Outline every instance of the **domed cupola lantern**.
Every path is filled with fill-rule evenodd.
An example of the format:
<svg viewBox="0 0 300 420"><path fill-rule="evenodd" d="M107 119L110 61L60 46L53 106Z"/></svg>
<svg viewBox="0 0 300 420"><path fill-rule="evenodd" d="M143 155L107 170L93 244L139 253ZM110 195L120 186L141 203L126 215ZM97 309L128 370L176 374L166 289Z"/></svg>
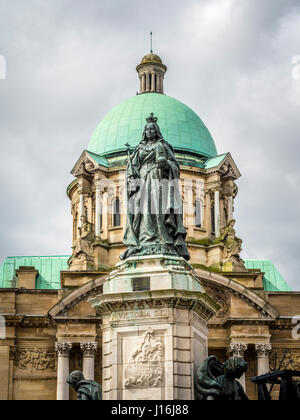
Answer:
<svg viewBox="0 0 300 420"><path fill-rule="evenodd" d="M151 53L144 56L140 63L137 67L137 71L139 75L140 81L140 89L139 94L150 93L159 93L164 94L163 85L164 76L167 70L167 66L164 65L161 59L158 55L154 54L151 49Z"/></svg>

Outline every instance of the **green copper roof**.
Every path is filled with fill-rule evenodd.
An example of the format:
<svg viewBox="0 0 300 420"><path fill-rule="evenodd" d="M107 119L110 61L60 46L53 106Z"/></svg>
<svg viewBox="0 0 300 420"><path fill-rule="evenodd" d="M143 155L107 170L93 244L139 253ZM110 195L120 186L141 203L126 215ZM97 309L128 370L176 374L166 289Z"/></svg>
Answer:
<svg viewBox="0 0 300 420"><path fill-rule="evenodd" d="M109 167L109 163L105 157L101 156L98 155L91 152L87 151L88 155L93 159L97 162L96 163L100 165L105 167Z"/></svg>
<svg viewBox="0 0 300 420"><path fill-rule="evenodd" d="M36 283L36 289L60 289L60 271L64 271L68 269L68 265L67 263L70 256L38 256L36 257L8 257L0 267L0 288L12 288L16 287L17 278L16 277L15 270L22 266L32 266L40 272ZM264 289L271 292L276 291L280 292L291 291L290 287L271 261L269 260L249 260L245 260L246 269L258 269L265 273L263 281Z"/></svg>
<svg viewBox="0 0 300 420"><path fill-rule="evenodd" d="M255 260L251 259L249 260L244 260L247 269L259 269L265 273L263 280L263 284L265 291L271 292L276 291L280 292L291 291L291 289L283 277L274 265L271 260Z"/></svg>
<svg viewBox="0 0 300 420"><path fill-rule="evenodd" d="M22 266L31 266L36 268L39 272L36 283L36 289L60 289L60 271L68 270L68 263L69 256L52 256L50 257L38 256L36 257L8 257L0 267L0 288L12 288L16 287L17 281L15 270Z"/></svg>
<svg viewBox="0 0 300 420"><path fill-rule="evenodd" d="M217 167L225 158L228 154L229 153L225 153L225 154L220 155L213 158L208 159L205 163L204 166L205 169L209 169Z"/></svg>
<svg viewBox="0 0 300 420"><path fill-rule="evenodd" d="M88 150L98 155L108 155L115 152L126 151L125 144L129 142L130 146L135 146L140 142L143 130L146 123L146 119L152 111L158 119L158 124L160 127L163 137L178 151L192 152L207 157L213 157L217 155L216 147L212 136L199 116L188 107L179 101L163 94L153 93L146 93L131 98L121 103L107 114L98 126L92 137L88 146Z"/></svg>

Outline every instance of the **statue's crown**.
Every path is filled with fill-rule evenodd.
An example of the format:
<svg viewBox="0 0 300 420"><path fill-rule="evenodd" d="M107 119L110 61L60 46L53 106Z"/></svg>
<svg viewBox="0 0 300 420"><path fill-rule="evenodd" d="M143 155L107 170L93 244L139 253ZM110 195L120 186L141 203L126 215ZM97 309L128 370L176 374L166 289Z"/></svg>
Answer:
<svg viewBox="0 0 300 420"><path fill-rule="evenodd" d="M146 118L147 123L157 123L158 119L157 117L154 117L154 113L152 112L148 118Z"/></svg>

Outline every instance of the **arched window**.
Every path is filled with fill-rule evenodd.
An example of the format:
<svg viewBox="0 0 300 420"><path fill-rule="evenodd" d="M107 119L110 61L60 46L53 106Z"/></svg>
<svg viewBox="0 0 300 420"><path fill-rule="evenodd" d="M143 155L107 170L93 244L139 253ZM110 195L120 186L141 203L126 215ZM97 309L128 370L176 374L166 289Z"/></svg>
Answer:
<svg viewBox="0 0 300 420"><path fill-rule="evenodd" d="M215 207L214 204L211 208L211 218L212 230L212 234L215 234L216 227L215 218Z"/></svg>
<svg viewBox="0 0 300 420"><path fill-rule="evenodd" d="M102 230L103 224L103 205L101 201L100 204L100 222L99 220L100 224L100 231Z"/></svg>
<svg viewBox="0 0 300 420"><path fill-rule="evenodd" d="M114 200L113 203L112 210L113 208L113 227L117 227L121 225L121 221L120 204L120 199L118 198Z"/></svg>
<svg viewBox="0 0 300 420"><path fill-rule="evenodd" d="M195 210L195 226L198 228L202 228L202 204L200 200L198 200L196 201Z"/></svg>

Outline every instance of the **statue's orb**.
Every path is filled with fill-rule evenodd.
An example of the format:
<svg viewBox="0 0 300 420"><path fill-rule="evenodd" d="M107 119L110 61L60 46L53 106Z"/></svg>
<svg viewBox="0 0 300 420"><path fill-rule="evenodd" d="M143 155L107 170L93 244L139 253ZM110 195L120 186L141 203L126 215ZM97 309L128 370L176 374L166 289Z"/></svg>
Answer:
<svg viewBox="0 0 300 420"><path fill-rule="evenodd" d="M217 156L217 150L213 139L208 129L198 115L188 107L181 102L164 94L154 93L145 93L126 100L113 109L105 116L96 129L92 137L88 146L88 151L101 155L108 156L117 153L126 152L125 144L128 143L132 146L136 146L140 142L147 118L152 111L158 119L158 124L161 130L163 136L174 148L176 152L187 152L206 157L213 157Z"/></svg>

